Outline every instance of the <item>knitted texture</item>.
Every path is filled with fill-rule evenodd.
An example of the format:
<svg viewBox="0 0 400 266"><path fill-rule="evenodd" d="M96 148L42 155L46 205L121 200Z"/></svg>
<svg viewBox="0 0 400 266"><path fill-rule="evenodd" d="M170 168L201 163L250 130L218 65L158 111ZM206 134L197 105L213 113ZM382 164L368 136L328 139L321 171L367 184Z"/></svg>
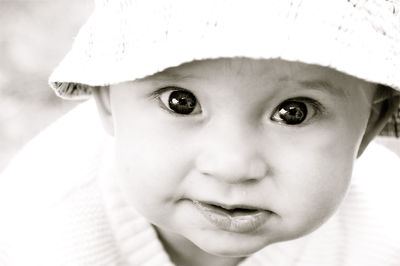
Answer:
<svg viewBox="0 0 400 266"><path fill-rule="evenodd" d="M327 1L313 0L256 0L252 1L234 0L210 0L198 1L176 0L117 0L113 1L98 0L95 11L77 37L72 49L50 77L50 84L58 95L65 98L79 99L88 97L91 91L90 86L101 86L134 80L182 63L209 58L234 57L246 57L258 59L279 58L330 67L346 73L369 81L386 85L400 91L400 2L396 0L331 0Z"/></svg>
<svg viewBox="0 0 400 266"><path fill-rule="evenodd" d="M35 265L46 266L61 265L65 266L104 265L173 265L158 239L154 227L135 211L124 198L115 182L112 159L113 149L113 140L102 133L100 122L96 118L94 102L87 102L57 122L26 146L16 158L0 179L0 252L0 266ZM396 211L400 201L400 196L397 190L400 186L400 165L399 158L382 147L375 144L371 144L356 165L351 187L347 196L336 214L324 225L309 235L296 240L274 244L263 249L243 261L241 266L271 265L278 266L359 266L400 266L400 213ZM60 142L60 137L66 141Z"/></svg>

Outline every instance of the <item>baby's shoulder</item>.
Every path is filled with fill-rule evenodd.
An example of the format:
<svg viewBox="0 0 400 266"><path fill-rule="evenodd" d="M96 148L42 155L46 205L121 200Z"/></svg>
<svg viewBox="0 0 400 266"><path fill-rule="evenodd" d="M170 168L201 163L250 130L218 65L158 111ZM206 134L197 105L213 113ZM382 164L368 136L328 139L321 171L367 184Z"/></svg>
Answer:
<svg viewBox="0 0 400 266"><path fill-rule="evenodd" d="M377 259L381 255L382 260L387 254L389 258L397 258L397 263L400 262L400 232L400 192L400 157L383 146L376 143L372 143L356 163L354 173L353 180L348 193L341 207L338 212L336 219L347 235L348 246L349 250L358 251L363 250L363 254L367 258L371 256L370 260Z"/></svg>
<svg viewBox="0 0 400 266"><path fill-rule="evenodd" d="M396 154L381 144L373 141L368 147L362 156L357 160L355 164L351 188L350 192L358 193L366 198L369 198L369 201L382 204L379 209L385 209L390 206L396 205L400 208L400 195L399 191L400 185L400 157Z"/></svg>
<svg viewBox="0 0 400 266"><path fill-rule="evenodd" d="M0 180L0 211L9 210L14 213L18 209L21 214L28 211L48 208L60 202L70 191L77 187L81 187L92 180L96 175L97 166L101 157L102 145L104 141L101 125L97 118L95 103L90 101L78 106L52 124L24 146L7 167L1 175Z"/></svg>
<svg viewBox="0 0 400 266"><path fill-rule="evenodd" d="M2 174L0 179L1 189L13 192L14 195L22 198L31 196L31 201L41 197L41 195L56 194L60 195L64 191L82 182L94 175L97 161L99 158L104 140L104 134L97 116L94 102L89 101L79 105L68 113L56 121L26 144L17 154L10 163Z"/></svg>
<svg viewBox="0 0 400 266"><path fill-rule="evenodd" d="M71 243L78 240L78 234L86 244L92 243L100 243L93 232L98 229L104 231L105 218L102 211L101 198L96 179L98 166L101 159L103 146L106 140L96 113L94 102L87 102L80 105L55 122L28 143L15 157L0 177L0 212L2 216L0 223L0 265L2 252L8 255L12 260L16 260L15 265L26 265L19 260L29 259L29 265L35 265L34 260L39 265L46 265L42 259L46 258L51 261L50 256L60 250L64 250L59 247L63 243ZM7 262L6 265L14 265L13 262ZM47 254L41 257L43 251Z"/></svg>
<svg viewBox="0 0 400 266"><path fill-rule="evenodd" d="M298 265L400 265L400 210L400 162L400 158L386 148L376 143L372 143L361 157L355 164L353 178L346 197L337 211L327 222L309 236L304 238L307 243L303 260Z"/></svg>

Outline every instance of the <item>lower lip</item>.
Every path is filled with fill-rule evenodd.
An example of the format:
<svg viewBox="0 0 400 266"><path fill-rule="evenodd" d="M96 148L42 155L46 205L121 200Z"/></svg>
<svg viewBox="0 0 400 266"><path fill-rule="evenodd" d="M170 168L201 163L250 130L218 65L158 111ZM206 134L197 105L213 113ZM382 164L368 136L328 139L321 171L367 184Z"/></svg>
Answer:
<svg viewBox="0 0 400 266"><path fill-rule="evenodd" d="M208 221L220 229L226 231L238 233L249 233L261 227L268 219L272 214L272 212L259 210L256 210L248 212L231 211L218 207L208 204L196 201L193 201L193 204Z"/></svg>

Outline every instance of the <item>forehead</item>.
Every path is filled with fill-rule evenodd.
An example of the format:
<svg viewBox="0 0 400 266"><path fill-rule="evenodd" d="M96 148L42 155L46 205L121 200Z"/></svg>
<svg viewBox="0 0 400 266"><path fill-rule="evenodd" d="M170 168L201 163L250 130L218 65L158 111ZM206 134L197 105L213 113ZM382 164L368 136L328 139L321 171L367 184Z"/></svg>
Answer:
<svg viewBox="0 0 400 266"><path fill-rule="evenodd" d="M175 79L198 78L207 78L215 76L217 74L219 76L234 75L238 77L258 76L259 78L272 77L275 79L286 80L306 71L310 74L325 73L328 75L331 70L328 68L296 62L292 62L276 59L271 59L267 60L263 59L237 58L220 58L218 59L212 59L193 61L176 67L172 67L148 77L144 79L161 79L170 78Z"/></svg>
<svg viewBox="0 0 400 266"><path fill-rule="evenodd" d="M298 89L304 89L318 91L323 91L337 97L345 97L358 91L364 93L371 94L375 85L327 67L296 62L292 62L278 59L271 59L267 60L263 59L237 58L220 58L216 59L201 60L183 64L179 66L170 68L140 80L141 81L148 81L156 83L194 83L198 82L211 84L220 82L225 84L230 82L235 86L251 87L255 84L261 84L265 87L273 87L281 91L288 87Z"/></svg>

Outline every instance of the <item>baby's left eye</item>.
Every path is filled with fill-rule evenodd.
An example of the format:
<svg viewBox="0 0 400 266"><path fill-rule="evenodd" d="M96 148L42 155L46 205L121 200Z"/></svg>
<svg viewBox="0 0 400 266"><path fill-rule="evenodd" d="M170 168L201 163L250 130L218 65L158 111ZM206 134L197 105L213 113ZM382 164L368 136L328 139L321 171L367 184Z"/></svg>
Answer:
<svg viewBox="0 0 400 266"><path fill-rule="evenodd" d="M312 99L306 98L297 98L293 99L286 100L280 104L275 110L271 118L273 121L289 125L297 125L301 124L315 116L318 111L319 111L320 105L319 103Z"/></svg>

